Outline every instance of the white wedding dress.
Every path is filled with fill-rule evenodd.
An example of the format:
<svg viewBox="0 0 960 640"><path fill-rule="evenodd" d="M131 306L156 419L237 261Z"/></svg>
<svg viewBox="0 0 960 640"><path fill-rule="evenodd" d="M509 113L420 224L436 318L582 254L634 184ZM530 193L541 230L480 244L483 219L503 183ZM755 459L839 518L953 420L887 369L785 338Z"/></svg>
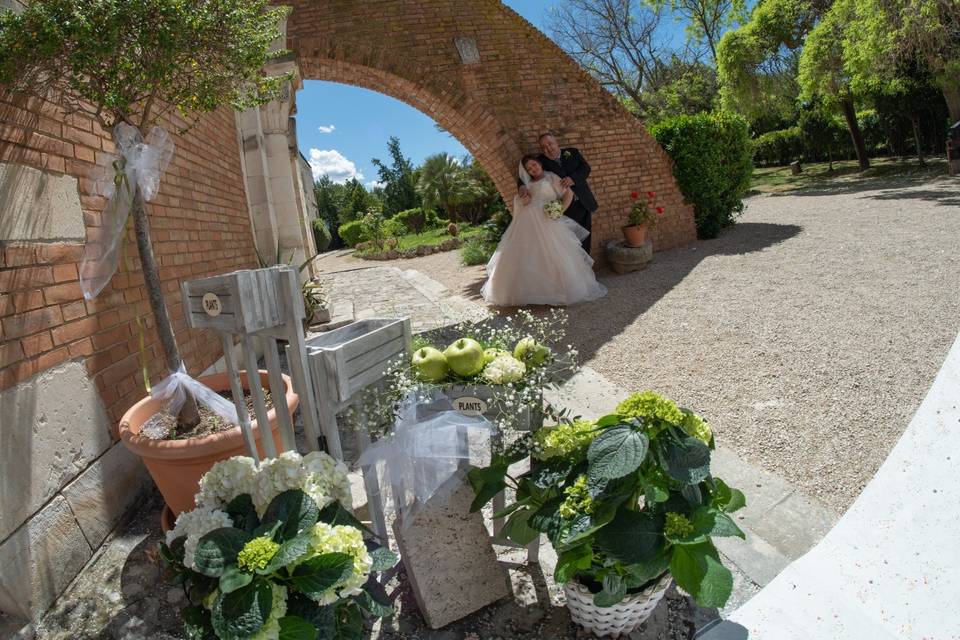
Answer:
<svg viewBox="0 0 960 640"><path fill-rule="evenodd" d="M557 220L550 219L544 210L545 205L561 196L559 178L551 172L545 172L540 180L533 181L521 171L532 200L526 206L521 203L519 197L515 198L512 220L487 266L488 278L482 289L482 295L487 302L496 306L544 305L563 306L594 300L603 297L608 290L597 282L592 266L594 261L581 247L581 241L588 234L585 229L564 215Z"/></svg>

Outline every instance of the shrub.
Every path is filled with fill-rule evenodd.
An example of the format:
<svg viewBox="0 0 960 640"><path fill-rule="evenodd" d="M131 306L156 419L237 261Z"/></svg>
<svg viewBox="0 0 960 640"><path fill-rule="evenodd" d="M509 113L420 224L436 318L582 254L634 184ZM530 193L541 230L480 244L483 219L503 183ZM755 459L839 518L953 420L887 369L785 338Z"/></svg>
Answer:
<svg viewBox="0 0 960 640"><path fill-rule="evenodd" d="M327 222L322 219L318 218L313 220L312 226L317 252L323 252L330 248L333 239Z"/></svg>
<svg viewBox="0 0 960 640"><path fill-rule="evenodd" d="M725 113L711 113L694 115L683 115L667 119L652 128L651 133L674 160L673 172L685 199L694 206L698 236L702 238L715 238L723 228L733 224L735 216L743 210L742 199L749 189L752 171L752 147L746 120L737 115Z"/></svg>
<svg viewBox="0 0 960 640"><path fill-rule="evenodd" d="M338 229L338 234L345 244L350 247L355 247L358 243L369 239L368 233L362 221L356 220L341 225Z"/></svg>
<svg viewBox="0 0 960 640"><path fill-rule="evenodd" d="M486 241L481 237L475 237L468 240L463 246L461 250L461 259L464 265L469 266L485 264L490 260L497 246Z"/></svg>
<svg viewBox="0 0 960 640"><path fill-rule="evenodd" d="M804 137L799 127L791 127L786 129L764 133L754 140L754 159L762 164L787 165L800 157L804 149Z"/></svg>
<svg viewBox="0 0 960 640"><path fill-rule="evenodd" d="M437 224L436 214L431 210L425 210L420 207L401 211L394 215L391 220L403 225L409 232L415 233L419 233Z"/></svg>
<svg viewBox="0 0 960 640"><path fill-rule="evenodd" d="M401 222L397 220L396 216L385 221L383 225L383 232L386 237L400 237L408 234L412 231Z"/></svg>

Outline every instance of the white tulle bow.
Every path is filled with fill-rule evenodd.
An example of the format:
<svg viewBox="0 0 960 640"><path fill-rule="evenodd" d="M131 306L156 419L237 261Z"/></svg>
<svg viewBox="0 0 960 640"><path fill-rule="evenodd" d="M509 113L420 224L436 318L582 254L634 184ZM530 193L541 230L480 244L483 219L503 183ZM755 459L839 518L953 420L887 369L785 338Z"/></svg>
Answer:
<svg viewBox="0 0 960 640"><path fill-rule="evenodd" d="M180 369L173 373L151 388L151 397L161 403L169 414L177 416L186 401L186 395L189 391L199 404L205 406L229 423L235 424L239 423L237 411L234 403L187 374L184 366L181 362Z"/></svg>

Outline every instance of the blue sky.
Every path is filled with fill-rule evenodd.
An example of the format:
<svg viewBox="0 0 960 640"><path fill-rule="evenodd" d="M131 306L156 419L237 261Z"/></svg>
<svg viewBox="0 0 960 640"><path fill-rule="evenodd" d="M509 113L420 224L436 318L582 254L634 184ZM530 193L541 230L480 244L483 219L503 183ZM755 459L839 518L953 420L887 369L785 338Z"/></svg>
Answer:
<svg viewBox="0 0 960 640"><path fill-rule="evenodd" d="M445 133L438 132L432 119L404 103L382 94L356 87L329 82L307 81L297 96L297 132L300 149L311 164L315 177L325 173L338 183L355 177L371 187L378 177L370 158L387 159L386 144L391 134L399 137L403 153L419 165L427 155L443 152L461 156L468 154L466 149L454 138ZM543 0L504 0L506 4L544 32L549 9L556 2ZM671 29L679 35L683 29L678 25Z"/></svg>

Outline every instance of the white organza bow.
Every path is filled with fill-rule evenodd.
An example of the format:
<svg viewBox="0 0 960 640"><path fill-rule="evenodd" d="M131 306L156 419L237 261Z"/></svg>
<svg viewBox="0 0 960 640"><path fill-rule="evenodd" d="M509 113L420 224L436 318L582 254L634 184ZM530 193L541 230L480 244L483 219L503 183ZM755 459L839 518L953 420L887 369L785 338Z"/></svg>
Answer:
<svg viewBox="0 0 960 640"><path fill-rule="evenodd" d="M239 424L237 411L234 403L228 400L215 391L188 375L182 362L180 369L173 373L151 388L151 397L160 402L169 414L177 416L186 401L186 395L188 391L196 400L200 404L207 407L226 421L233 424Z"/></svg>
<svg viewBox="0 0 960 640"><path fill-rule="evenodd" d="M137 186L146 202L152 200L159 189L161 177L173 156L174 144L168 133L159 127L154 127L144 141L136 128L125 123L119 123L114 129L114 140L118 154L96 182L96 193L109 199L101 215L101 226L91 229L80 267L81 288L86 299L91 300L97 296L108 283L116 271L126 222L131 210Z"/></svg>

